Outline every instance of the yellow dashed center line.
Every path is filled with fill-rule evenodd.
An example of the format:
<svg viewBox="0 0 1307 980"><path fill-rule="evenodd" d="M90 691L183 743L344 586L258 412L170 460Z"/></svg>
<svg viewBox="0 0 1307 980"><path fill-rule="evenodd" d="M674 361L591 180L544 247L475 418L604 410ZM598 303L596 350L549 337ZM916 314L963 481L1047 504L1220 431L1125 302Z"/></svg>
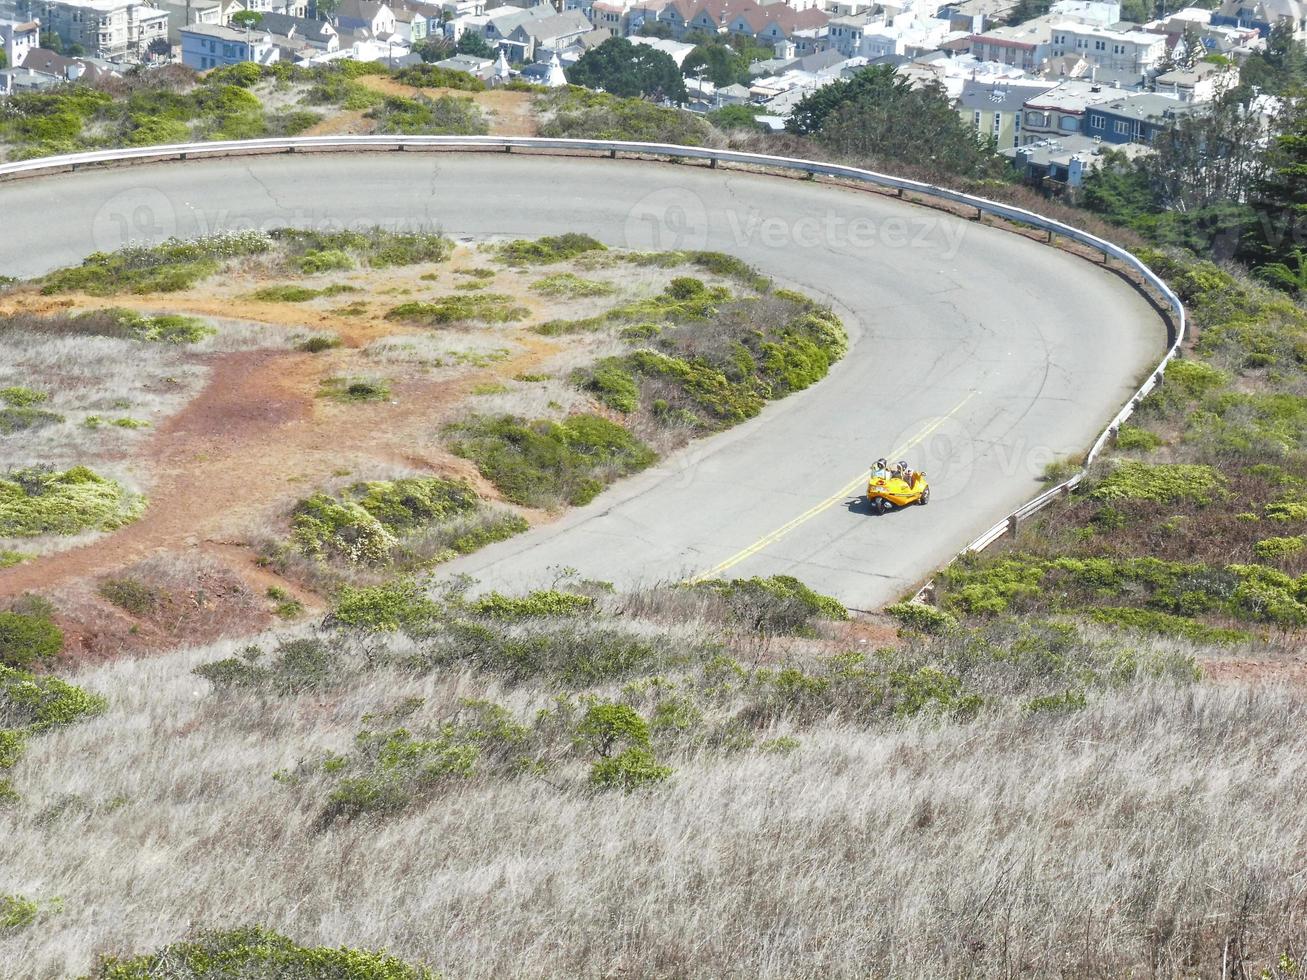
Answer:
<svg viewBox="0 0 1307 980"><path fill-rule="evenodd" d="M867 479L865 473L857 476L826 498L796 517L765 535L753 543L705 572L686 580L690 584L714 578L780 540L796 528L838 503L863 486ZM947 413L935 419L902 445L891 452L890 456L900 456L924 440L961 409L977 392L972 390Z"/></svg>

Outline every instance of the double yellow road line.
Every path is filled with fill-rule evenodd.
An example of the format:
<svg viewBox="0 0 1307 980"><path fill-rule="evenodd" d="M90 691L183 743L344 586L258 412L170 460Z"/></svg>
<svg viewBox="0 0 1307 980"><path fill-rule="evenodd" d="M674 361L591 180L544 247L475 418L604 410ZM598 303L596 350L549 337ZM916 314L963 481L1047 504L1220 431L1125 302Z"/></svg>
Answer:
<svg viewBox="0 0 1307 980"><path fill-rule="evenodd" d="M780 540L796 528L843 500L865 485L867 477L865 470L829 496L804 512L708 570L685 581L692 584L716 577ZM928 437L967 404L978 392L972 391L960 400L948 413L935 419L926 425L901 446L895 448L890 455L901 456Z"/></svg>

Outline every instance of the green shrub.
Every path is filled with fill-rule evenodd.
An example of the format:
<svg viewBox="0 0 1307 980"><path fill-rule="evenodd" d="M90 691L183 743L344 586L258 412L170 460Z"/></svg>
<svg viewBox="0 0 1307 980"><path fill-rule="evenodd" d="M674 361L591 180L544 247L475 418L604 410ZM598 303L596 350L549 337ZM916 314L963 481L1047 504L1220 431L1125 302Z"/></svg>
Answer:
<svg viewBox="0 0 1307 980"><path fill-rule="evenodd" d="M298 345L299 350L310 353L319 353L341 347L343 343L338 336L315 335L307 339Z"/></svg>
<svg viewBox="0 0 1307 980"><path fill-rule="evenodd" d="M21 431L28 431L63 422L65 417L52 411L30 407L2 407L0 411L0 435L8 435Z"/></svg>
<svg viewBox="0 0 1307 980"><path fill-rule="evenodd" d="M161 597L158 591L137 580L128 578L115 578L102 581L97 589L98 593L108 601L134 615L143 616L152 613L160 603Z"/></svg>
<svg viewBox="0 0 1307 980"><path fill-rule="evenodd" d="M0 665L0 727L35 734L74 723L101 713L107 708L107 702L101 697L87 692L50 675L36 675L22 670Z"/></svg>
<svg viewBox="0 0 1307 980"><path fill-rule="evenodd" d="M1071 688L1057 694L1047 695L1033 698L1025 702L1024 709L1028 714L1056 714L1079 710L1088 706L1085 691Z"/></svg>
<svg viewBox="0 0 1307 980"><path fill-rule="evenodd" d="M766 578L721 580L711 579L696 583L691 588L722 597L734 620L759 633L790 634L811 632L811 621L819 619L841 621L848 619L847 609L835 599L815 592L793 576L778 575Z"/></svg>
<svg viewBox="0 0 1307 980"><path fill-rule="evenodd" d="M46 534L68 535L87 530L113 530L135 520L144 508L144 499L131 494L115 481L101 477L84 467L74 467L64 472L34 469L14 471L0 478L0 536L28 537Z"/></svg>
<svg viewBox="0 0 1307 980"><path fill-rule="evenodd" d="M193 317L177 315L147 316L128 309L110 308L81 315L87 317L107 317L113 320L121 335L131 339L147 342L177 344L195 343L217 333L216 329Z"/></svg>
<svg viewBox="0 0 1307 980"><path fill-rule="evenodd" d="M1293 536L1291 537L1272 537L1260 540L1254 544L1253 550L1258 557L1269 560L1279 560L1301 552L1307 545L1307 536Z"/></svg>
<svg viewBox="0 0 1307 980"><path fill-rule="evenodd" d="M607 484L620 477L644 469L656 460L656 454L623 428L598 416L580 413L559 422L543 420L529 421L511 416L475 416L447 428L453 453L473 461L481 472L510 501L527 506L549 507L564 503L580 505L594 498Z"/></svg>
<svg viewBox="0 0 1307 980"><path fill-rule="evenodd" d="M900 622L905 629L926 634L941 635L955 630L959 625L956 617L931 605L912 602L903 602L885 607L885 612Z"/></svg>
<svg viewBox="0 0 1307 980"><path fill-rule="evenodd" d="M1150 452L1160 447L1163 443L1161 437L1146 429L1130 425L1122 425L1118 431L1116 442L1117 448L1123 451L1133 451Z"/></svg>
<svg viewBox="0 0 1307 980"><path fill-rule="evenodd" d="M35 922L40 913L40 903L17 895L0 895L0 934L21 930Z"/></svg>
<svg viewBox="0 0 1307 980"><path fill-rule="evenodd" d="M1135 500L1168 503L1187 501L1202 505L1209 504L1226 496L1228 480L1224 474L1210 466L1191 464L1150 464L1133 461L1122 461L1115 464L1110 473L1099 482L1090 495L1093 499L1101 501Z"/></svg>
<svg viewBox="0 0 1307 980"><path fill-rule="evenodd" d="M1119 627L1166 636L1177 636L1196 643L1209 644L1227 644L1250 640L1249 634L1242 631L1209 626L1184 617L1155 610L1126 607L1103 607L1088 610L1088 615L1095 621Z"/></svg>
<svg viewBox="0 0 1307 980"><path fill-rule="evenodd" d="M388 400L391 395L389 381L382 379L339 377L332 377L320 382L319 396L346 402L367 402Z"/></svg>
<svg viewBox="0 0 1307 980"><path fill-rule="evenodd" d="M349 253L340 249L318 249L307 251L296 260L298 270L307 275L314 275L334 271L347 271L355 268L356 263ZM289 286L281 288L292 290L299 288L314 295L304 296L303 299L313 298L317 292L299 287Z"/></svg>
<svg viewBox="0 0 1307 980"><path fill-rule="evenodd" d="M619 789L627 793L665 781L670 777L673 771L671 767L660 765L651 751L645 748L630 748L615 756L597 760L591 764L589 783L597 789Z"/></svg>
<svg viewBox="0 0 1307 980"><path fill-rule="evenodd" d="M620 749L639 748L648 748L650 741L650 730L647 722L629 705L612 702L594 701L587 709L576 729L576 737L593 752L603 758L608 758Z"/></svg>
<svg viewBox="0 0 1307 980"><path fill-rule="evenodd" d="M46 617L29 615L11 611L0 612L0 665L10 668L24 668L56 656L61 651L63 644L63 632Z"/></svg>
<svg viewBox="0 0 1307 980"><path fill-rule="evenodd" d="M473 295L463 294L445 297L430 301L411 301L396 306L385 315L386 319L433 327L465 322L504 323L521 320L527 317L530 311L525 307L514 304L511 296L494 293L481 293Z"/></svg>
<svg viewBox="0 0 1307 980"><path fill-rule="evenodd" d="M470 607L475 614L495 619L515 621L529 618L555 616L570 616L593 610L596 604L592 597L553 590L541 590L517 597L503 595L497 592L492 592L473 601Z"/></svg>
<svg viewBox="0 0 1307 980"><path fill-rule="evenodd" d="M423 63L404 67L394 73L395 80L403 84L415 87L446 88L465 91L477 92L485 90L485 83L475 76L467 73L438 67L436 65Z"/></svg>
<svg viewBox="0 0 1307 980"><path fill-rule="evenodd" d="M342 665L342 657L338 646L320 638L304 638L281 642L265 663L262 651L256 647L249 648L240 656L202 664L193 669L193 673L209 681L221 695L234 691L255 691L283 696L330 687L338 681Z"/></svg>
<svg viewBox="0 0 1307 980"><path fill-rule="evenodd" d="M639 407L640 390L635 378L627 368L625 358L611 357L602 360L587 372L582 372L580 378L584 389L594 394L599 401L616 411L629 414Z"/></svg>
<svg viewBox="0 0 1307 980"><path fill-rule="evenodd" d="M416 477L393 480L356 483L335 497L320 492L296 504L292 517L292 537L303 553L312 558L338 558L355 564L384 565L395 559L395 550L404 536L425 528L475 513L480 503L475 491L463 481Z"/></svg>
<svg viewBox="0 0 1307 980"><path fill-rule="evenodd" d="M0 390L0 400L10 406L18 408L29 407L42 403L48 399L48 394L28 388L19 386L10 386Z"/></svg>
<svg viewBox="0 0 1307 980"><path fill-rule="evenodd" d="M582 298L609 295L616 291L616 287L608 283L585 279L569 272L564 272L545 277L534 282L530 288L534 291L549 296L575 298Z"/></svg>
<svg viewBox="0 0 1307 980"><path fill-rule="evenodd" d="M437 976L425 968L406 964L384 953L350 948L304 947L273 931L257 927L203 933L195 939L167 946L154 953L123 959L110 957L100 961L87 980L153 980L162 976L174 980L234 980L247 977L265 980L437 980Z"/></svg>
<svg viewBox="0 0 1307 980"><path fill-rule="evenodd" d="M321 297L328 297L358 291L358 287L344 284L336 284L319 289L291 284L285 284L260 288L251 294L251 298L261 301L278 302L302 302Z"/></svg>
<svg viewBox="0 0 1307 980"><path fill-rule="evenodd" d="M586 252L606 251L605 245L588 235L576 233L568 233L558 236L548 236L533 240L517 240L502 244L496 250L496 256L502 261L515 266L552 264L573 258Z"/></svg>
<svg viewBox="0 0 1307 980"><path fill-rule="evenodd" d="M377 632L387 632L420 628L439 615L439 607L425 596L415 583L409 581L399 581L377 586L360 588L342 587L330 618L335 622L353 628Z"/></svg>
<svg viewBox="0 0 1307 980"><path fill-rule="evenodd" d="M375 132L380 134L443 135L483 135L489 132L489 125L476 102L470 98L446 95L430 98L420 95L414 98L386 96L380 105L368 111L367 117L375 121Z"/></svg>
<svg viewBox="0 0 1307 980"><path fill-rule="evenodd" d="M189 289L203 279L218 272L226 262L236 258L267 252L272 246L271 237L259 232L238 232L211 236L185 241L173 238L158 246L129 246L112 253L94 252L80 266L59 270L48 275L42 281L42 292L46 294L79 291L98 296L126 293L170 292Z"/></svg>

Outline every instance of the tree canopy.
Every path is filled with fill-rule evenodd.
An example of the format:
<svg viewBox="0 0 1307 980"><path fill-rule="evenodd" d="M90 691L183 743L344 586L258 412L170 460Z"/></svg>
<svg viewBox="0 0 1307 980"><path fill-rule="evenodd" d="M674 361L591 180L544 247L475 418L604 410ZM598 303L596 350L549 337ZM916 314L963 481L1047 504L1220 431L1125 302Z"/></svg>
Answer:
<svg viewBox="0 0 1307 980"><path fill-rule="evenodd" d="M825 148L843 156L886 160L915 166L936 174L975 177L991 176L1006 170L1006 162L994 155L992 141L980 138L964 124L939 85L914 86L891 66L868 67L850 78L819 88L797 104L788 123L792 132L815 137Z"/></svg>
<svg viewBox="0 0 1307 980"><path fill-rule="evenodd" d="M666 53L645 45L634 44L625 38L613 37L583 55L566 74L570 83L624 97L645 97L683 103L689 99L683 79L675 61Z"/></svg>

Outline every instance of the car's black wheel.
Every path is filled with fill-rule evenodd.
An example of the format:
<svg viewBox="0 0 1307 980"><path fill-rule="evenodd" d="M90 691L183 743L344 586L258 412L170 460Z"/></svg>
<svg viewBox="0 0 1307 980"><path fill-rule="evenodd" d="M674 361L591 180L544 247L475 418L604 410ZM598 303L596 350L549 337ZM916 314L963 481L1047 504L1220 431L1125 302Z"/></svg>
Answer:
<svg viewBox="0 0 1307 980"><path fill-rule="evenodd" d="M930 494L930 488L926 487L923 491L919 499L919 505L925 506L928 503Z"/></svg>
<svg viewBox="0 0 1307 980"><path fill-rule="evenodd" d="M883 498L875 498L872 502L872 510L879 515L883 515L889 508L889 503Z"/></svg>

